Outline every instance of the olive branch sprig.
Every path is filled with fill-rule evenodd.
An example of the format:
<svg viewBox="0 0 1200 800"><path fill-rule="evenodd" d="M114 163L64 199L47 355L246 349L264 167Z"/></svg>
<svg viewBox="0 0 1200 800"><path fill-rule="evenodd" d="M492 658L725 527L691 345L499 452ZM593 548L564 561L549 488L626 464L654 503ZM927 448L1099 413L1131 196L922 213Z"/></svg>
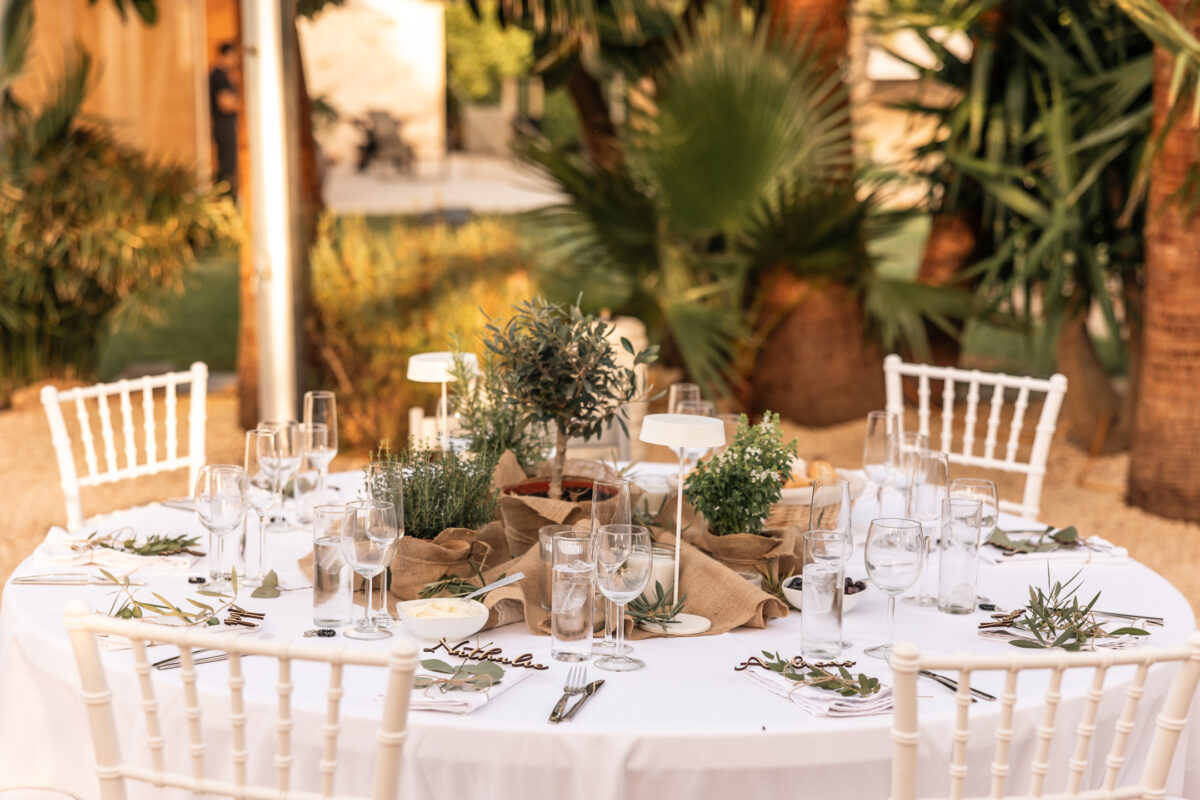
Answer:
<svg viewBox="0 0 1200 800"><path fill-rule="evenodd" d="M429 690L435 688L443 693L450 691L486 691L490 688L499 684L504 676L504 669L497 664L487 661L481 661L477 663L468 663L465 659L457 668L439 659L426 659L419 661L422 668L448 677L439 677L420 675L414 677L413 688Z"/></svg>
<svg viewBox="0 0 1200 800"><path fill-rule="evenodd" d="M1147 631L1133 627L1123 627L1110 631L1104 629L1092 612L1101 595L1099 591L1087 603L1081 603L1078 594L1082 586L1079 570L1066 581L1052 582L1047 563L1047 589L1029 586L1029 604L1020 616L1012 622L1012 627L1027 631L1034 639L1021 638L1009 641L1013 646L1035 649L1059 648L1070 651L1078 651L1086 646L1090 649L1094 640L1128 635L1149 636Z"/></svg>
<svg viewBox="0 0 1200 800"><path fill-rule="evenodd" d="M754 655L733 668L737 671L743 671L751 667L759 667L776 673L798 684L835 692L846 697L867 697L880 691L881 685L879 680L862 673L855 676L847 668L855 666L855 661L831 662L809 662L798 656L788 660L775 653L763 650L761 659Z"/></svg>
<svg viewBox="0 0 1200 800"><path fill-rule="evenodd" d="M650 600L640 595L632 600L626 607L626 612L636 625L644 622L664 628L675 621L683 609L687 598L686 594L682 595L674 605L659 581L655 581L654 599Z"/></svg>
<svg viewBox="0 0 1200 800"><path fill-rule="evenodd" d="M173 536L154 534L139 542L132 528L126 527L109 533L102 534L98 532L93 534L83 541L72 545L72 549L76 551L107 549L148 557L177 555L183 553L199 557L206 556L205 552L194 549L200 540L198 536L189 536L185 534Z"/></svg>
<svg viewBox="0 0 1200 800"><path fill-rule="evenodd" d="M125 619L142 619L147 614L178 618L188 626L219 625L221 615L230 610L240 610L236 605L238 590L238 576L234 569L231 581L233 594L200 590L200 593L221 600L215 606L193 598L188 598L188 603L196 607L196 611L185 610L156 592L151 592L159 602L154 603L138 599L132 590L129 575L117 576L101 567L100 572L116 589L113 602L108 612L109 616Z"/></svg>

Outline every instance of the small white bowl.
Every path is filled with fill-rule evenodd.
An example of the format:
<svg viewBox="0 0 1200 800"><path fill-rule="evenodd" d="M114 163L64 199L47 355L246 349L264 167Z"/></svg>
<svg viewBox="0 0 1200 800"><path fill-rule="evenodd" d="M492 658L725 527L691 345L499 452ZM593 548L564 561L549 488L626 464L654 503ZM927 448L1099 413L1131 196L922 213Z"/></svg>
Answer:
<svg viewBox="0 0 1200 800"><path fill-rule="evenodd" d="M863 581L867 588L856 593L843 596L842 610L844 614L856 608L860 603L863 597L871 588L869 581ZM793 578L789 578L783 585L782 590L790 605L797 610L801 610L803 597L802 590L790 588L785 584ZM858 581L864 579L856 578L854 580Z"/></svg>
<svg viewBox="0 0 1200 800"><path fill-rule="evenodd" d="M487 607L475 600L461 600L455 601L468 604L475 613L470 616L452 617L415 617L410 615L410 611L420 606L432 603L435 599L421 599L399 602L396 607L398 615L408 630L415 636L423 640L438 641L444 638L453 645L476 633L486 624L489 614Z"/></svg>

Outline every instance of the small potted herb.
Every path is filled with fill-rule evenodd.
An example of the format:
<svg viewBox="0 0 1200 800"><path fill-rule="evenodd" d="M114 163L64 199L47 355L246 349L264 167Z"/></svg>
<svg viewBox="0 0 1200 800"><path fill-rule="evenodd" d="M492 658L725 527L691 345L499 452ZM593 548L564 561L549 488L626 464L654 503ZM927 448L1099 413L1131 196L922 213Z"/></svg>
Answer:
<svg viewBox="0 0 1200 800"><path fill-rule="evenodd" d="M767 411L758 425L751 425L744 414L740 417L733 441L723 452L701 462L687 477L684 487L685 498L708 524L701 543L718 560L735 570L766 572L780 555L790 554L791 550L779 530L765 529L765 521L773 504L780 500L782 488L790 475L792 459L796 452L796 439L784 444L779 416Z"/></svg>
<svg viewBox="0 0 1200 800"><path fill-rule="evenodd" d="M508 553L502 525L496 521L497 491L491 484L496 458L487 454L459 453L421 446L411 439L409 446L398 452L391 452L385 442L371 461L377 468L367 470L366 477L371 497L395 501L397 485L403 488L404 532L391 566L390 590L401 600L415 599L426 585L450 576L467 578L508 559Z"/></svg>
<svg viewBox="0 0 1200 800"><path fill-rule="evenodd" d="M501 494L501 507L514 557L535 541L538 527L556 522L570 522L590 515L591 503L604 499L591 497L592 479L564 476L568 440L575 437L589 438L600 435L610 423L626 425L618 413L622 406L638 399L639 388L635 370L622 365L610 337L611 325L605 320L583 314L577 306L565 308L538 298L516 306L514 315L503 325L488 322L486 345L495 360L496 379L508 403L521 411L523 425L547 425L554 439L555 451L546 475L506 487ZM577 507L558 519L548 519L523 499L532 497L574 503ZM621 347L634 357L634 365L652 363L657 357L656 346L635 353L628 339L620 339Z"/></svg>

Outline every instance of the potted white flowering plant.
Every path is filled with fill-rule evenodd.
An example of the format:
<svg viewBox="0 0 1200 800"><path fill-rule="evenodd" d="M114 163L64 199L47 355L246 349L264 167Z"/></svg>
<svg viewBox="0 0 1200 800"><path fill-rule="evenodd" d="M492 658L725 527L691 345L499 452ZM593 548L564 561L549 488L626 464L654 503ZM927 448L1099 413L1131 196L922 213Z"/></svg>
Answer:
<svg viewBox="0 0 1200 800"><path fill-rule="evenodd" d="M767 571L779 556L792 552L781 530L765 529L764 524L773 504L780 500L782 488L790 475L792 460L796 453L796 439L784 444L779 416L768 411L757 425L751 425L744 414L740 417L733 441L723 452L701 462L685 481L685 498L708 524L702 543L719 561L738 571Z"/></svg>

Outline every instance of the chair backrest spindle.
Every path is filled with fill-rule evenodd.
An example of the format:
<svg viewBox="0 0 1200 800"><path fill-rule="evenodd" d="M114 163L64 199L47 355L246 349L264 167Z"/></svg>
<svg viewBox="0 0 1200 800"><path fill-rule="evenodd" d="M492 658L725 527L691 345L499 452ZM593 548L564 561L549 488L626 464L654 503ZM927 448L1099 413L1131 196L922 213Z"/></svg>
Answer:
<svg viewBox="0 0 1200 800"><path fill-rule="evenodd" d="M207 367L197 361L190 370L61 391L52 386L43 387L41 399L50 427L64 495L68 528L78 531L84 521L80 495L80 488L187 468L189 493L206 458L205 437L207 390ZM177 438L177 386L189 385L190 405L188 417L188 451L185 457L179 457ZM74 403L86 473L81 479L75 461L75 451L61 406ZM160 459L154 393L164 389L166 398L165 457ZM100 466L88 405L94 399L104 448L104 469ZM132 394L141 391L141 436L146 458L143 464L138 463L138 429L135 425ZM121 418L122 448L117 449L111 398L118 398ZM124 453L123 466L119 453Z"/></svg>
<svg viewBox="0 0 1200 800"><path fill-rule="evenodd" d="M387 652L346 649L308 641L272 641L247 635L212 633L185 627L169 627L93 614L84 600L69 602L64 615L79 668L92 731L102 800L126 800L126 782L135 781L192 791L198 794L274 800L316 800L333 797L345 664L388 670L379 729L371 797L380 800L396 798L409 702L417 659L417 646L399 637ZM321 793L292 788L293 663L299 661L330 665L320 776ZM138 687L146 717L151 769L123 759L107 681L96 639L99 634L129 639L133 644ZM228 677L233 781L212 779L205 776L206 758L193 648L204 647L228 653ZM274 786L249 783L247 778L258 770L248 770L245 679L242 658L247 655L265 656L276 660L277 742L273 763L276 775ZM161 715L145 653L147 643L169 643L178 646L181 670L167 674L182 679L182 706L187 725L172 724ZM187 730L188 746L184 764L173 770L164 760L162 729ZM215 717L209 724L219 728L221 720Z"/></svg>
<svg viewBox="0 0 1200 800"><path fill-rule="evenodd" d="M916 379L917 387L919 432L930 436L932 381L941 381L941 427L936 449L946 453L951 463L1025 475L1025 484L1020 502L1001 498L1000 509L1036 519L1050 447L1067 385L1066 377L1059 375L1044 379L904 362L899 356L892 354L884 359L885 385L887 393L886 409L904 418L904 378ZM1045 396L1027 461L1021 458L1021 434L1032 391ZM1016 395L1003 458L999 458L996 451L1001 438L1006 392L1015 391ZM959 394L955 388L959 382L966 384L965 407L960 444L956 445L954 416ZM976 430L980 421L979 406L985 390L992 392L981 454L977 445Z"/></svg>
<svg viewBox="0 0 1200 800"><path fill-rule="evenodd" d="M920 730L917 712L917 675L920 670L957 671L958 686L947 794L936 795L949 800L962 800L966 781L971 679L981 673L1004 672L1004 688L994 729L995 747L990 768L990 788L987 796L972 796L971 800L1027 800L1040 797L1046 800L1164 798L1169 771L1200 680L1200 632L1193 632L1182 646L1130 650L1048 651L1007 656L922 654L913 644L899 643L891 655L894 691L892 788L890 800L917 800ZM1018 677L1024 671L1049 672L1036 723L1025 720L1024 741L1032 740L1034 752L1029 756L1030 779L1028 788L1008 785L1012 761ZM1178 664L1155 719L1153 734L1139 775L1129 774L1124 752L1135 731L1136 715L1152 666ZM1100 718L1105 686L1117 667L1136 667L1131 678L1128 669L1120 672L1121 679L1129 681L1116 725ZM1092 670L1084 700L1063 710L1062 685L1067 671ZM1088 786L1089 755L1101 724L1113 729L1114 737L1101 773L1094 769L1090 780L1103 786ZM1075 717L1074 740L1054 746L1056 733L1069 727L1058 723L1059 715ZM1064 784L1056 791L1047 786L1052 754L1066 763L1052 774ZM1149 730L1149 713L1143 726Z"/></svg>

